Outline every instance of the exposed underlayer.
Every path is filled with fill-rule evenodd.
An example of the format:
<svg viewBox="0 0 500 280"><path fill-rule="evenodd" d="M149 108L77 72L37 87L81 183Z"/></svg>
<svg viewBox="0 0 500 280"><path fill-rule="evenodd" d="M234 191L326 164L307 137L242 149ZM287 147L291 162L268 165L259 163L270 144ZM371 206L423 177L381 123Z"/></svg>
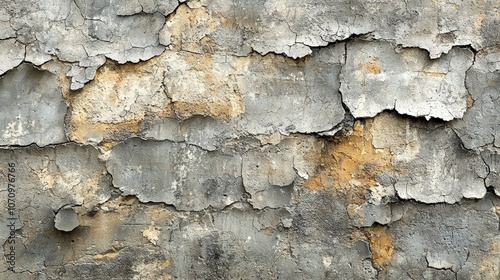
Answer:
<svg viewBox="0 0 500 280"><path fill-rule="evenodd" d="M0 265L0 279L500 279L500 29L500 1L408 0L404 1L290 0L161 0L52 0L48 1L2 0L0 7L0 161L0 216L5 223L0 230L4 258Z"/></svg>

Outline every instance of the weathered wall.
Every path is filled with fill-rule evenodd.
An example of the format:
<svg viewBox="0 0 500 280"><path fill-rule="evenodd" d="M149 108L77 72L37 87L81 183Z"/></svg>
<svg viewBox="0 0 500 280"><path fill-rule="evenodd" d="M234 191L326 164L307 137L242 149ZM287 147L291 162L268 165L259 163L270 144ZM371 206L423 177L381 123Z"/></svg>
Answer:
<svg viewBox="0 0 500 280"><path fill-rule="evenodd" d="M0 218L0 237L4 258L0 265L0 279L500 279L500 2L495 0L209 0L52 0L48 1L0 0Z"/></svg>

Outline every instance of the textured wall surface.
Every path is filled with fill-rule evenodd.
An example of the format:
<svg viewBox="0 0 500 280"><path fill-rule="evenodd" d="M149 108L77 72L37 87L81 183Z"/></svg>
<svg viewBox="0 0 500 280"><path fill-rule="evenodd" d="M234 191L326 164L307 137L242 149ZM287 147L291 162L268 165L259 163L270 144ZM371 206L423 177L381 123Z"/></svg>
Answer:
<svg viewBox="0 0 500 280"><path fill-rule="evenodd" d="M500 2L496 0L239 0L0 0L0 222L3 258L0 264L0 279L419 279L500 279Z"/></svg>

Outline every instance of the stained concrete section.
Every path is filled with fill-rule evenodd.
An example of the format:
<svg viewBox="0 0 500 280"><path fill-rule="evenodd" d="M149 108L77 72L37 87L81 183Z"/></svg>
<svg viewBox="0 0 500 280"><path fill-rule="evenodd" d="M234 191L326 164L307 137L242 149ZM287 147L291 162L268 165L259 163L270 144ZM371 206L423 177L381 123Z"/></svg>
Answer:
<svg viewBox="0 0 500 280"><path fill-rule="evenodd" d="M78 278L83 279L105 279L106 275L110 275L110 271L115 271L113 277L117 279L168 279L167 269L170 265L169 261L161 251L144 247L126 247L116 251L111 250L110 252L97 255L85 255L81 261L73 263L66 263L62 264L59 262L57 266L49 268L46 275L62 275L64 279Z"/></svg>
<svg viewBox="0 0 500 280"><path fill-rule="evenodd" d="M236 203L221 211L179 211L163 205L141 203L133 197L117 196L85 213L80 213L80 225L69 234L53 234L53 211L39 211L37 218L41 223L26 223L22 231L31 233L22 236L24 252L18 260L21 269L30 269L32 275L49 278L71 278L80 277L98 279L110 270L116 270L118 277L128 279L186 278L193 279L363 279L400 279L410 276L416 279L452 279L456 276L466 279L495 279L498 275L499 258L498 253L498 209L500 203L496 197L490 195L480 200L451 205L446 204L428 205L411 202L395 203L393 222L388 226L377 225L361 230L351 223L346 207L346 201L341 197L336 197L327 191L313 191L302 189L299 200L286 208L257 210L245 203ZM2 278L9 279L13 274L1 272Z"/></svg>
<svg viewBox="0 0 500 280"><path fill-rule="evenodd" d="M16 171L18 190L19 207L26 207L36 205L42 205L56 212L64 205L80 205L89 210L110 198L109 179L104 164L99 161L99 152L91 146L81 146L73 144L66 144L53 147L37 148L33 146L22 148L15 148L7 150L1 150L0 153L4 162L12 162L17 166ZM7 170L3 171L5 181L7 178Z"/></svg>
<svg viewBox="0 0 500 280"><path fill-rule="evenodd" d="M498 245L500 241L498 230L498 198L488 195L485 199L476 201L467 201L461 204L450 205L442 204L432 206L413 203L404 203L401 208L402 212L401 221L392 224L386 230L392 240L391 259L386 268L385 273L381 274L383 279L399 279L409 277L415 279L494 279L499 276L497 268L499 264Z"/></svg>
<svg viewBox="0 0 500 280"><path fill-rule="evenodd" d="M58 219L56 214L62 208L68 205L79 205L78 211L82 213L92 212L98 206L108 200L111 195L111 179L107 173L104 164L98 161L99 152L95 148L88 146L84 147L72 144L54 147L36 148L38 147L16 148L0 151L0 159L3 163L0 168L0 182L7 190L7 182L11 184L10 188L15 189L14 196L9 202L6 191L1 194L5 196L0 201L2 209L7 209L8 204L13 198L15 205L11 211L1 211L0 216L3 221L12 218L16 219L15 241L16 259L15 272L27 271L38 272L44 265L48 266L56 260L61 260L57 243L49 240L58 239L62 233L55 228L56 222L59 227ZM2 244L6 244L9 228L5 225L1 230ZM15 164L14 169L9 170L7 163ZM5 246L1 249L6 253L9 247ZM6 263L2 262L1 267L4 272ZM70 229L62 224L61 229ZM9 279L6 274L2 279ZM74 222L73 215L70 222ZM15 176L8 176L9 173Z"/></svg>
<svg viewBox="0 0 500 280"><path fill-rule="evenodd" d="M394 153L393 164L401 172L393 173L392 181L398 196L402 199L412 199L426 203L454 203L459 201L463 198L482 198L486 193L484 180L488 174L488 168L479 154L472 153L462 148L460 141L452 129L437 122L416 122L389 114L383 114L375 118L374 125L374 137L373 142L376 148L382 148L391 147Z"/></svg>
<svg viewBox="0 0 500 280"><path fill-rule="evenodd" d="M153 255L157 252L162 252L165 257L164 272L173 278L206 279L280 279L300 277L312 279L329 279L346 275L363 279L375 279L376 271L370 263L371 254L368 241L355 239L351 240L347 236L354 233L355 229L348 226L348 218L342 203L335 202L326 194L304 193L304 203L314 202L319 206L314 209L294 205L290 211L282 209L270 209L255 211L246 204L238 204L227 210L215 212L178 212L154 205L144 205L133 203L129 206L122 205L115 211L120 213L101 211L92 220L89 216L86 220L90 228L94 228L100 222L125 214L123 218L111 223L108 230L127 233L130 248L144 248L150 240L156 240L157 246L149 247ZM110 249L113 244L117 247L125 242L117 235L111 235L108 240L93 238L90 232L81 231L76 233L78 248L96 244L96 251L101 254L85 256L77 265L91 259L97 266L114 264L118 266L131 261L133 268L138 261L132 260L126 255L127 247L114 251ZM336 259L342 260L339 264L335 263ZM142 260L142 253L137 258Z"/></svg>
<svg viewBox="0 0 500 280"><path fill-rule="evenodd" d="M188 278L193 279L277 279L298 276L306 278L327 279L346 275L363 279L375 279L376 271L370 263L369 242L346 237L356 231L349 226L343 226L348 219L342 203L335 203L326 195L304 194L305 202L314 202L320 205L316 211L307 207L293 206L293 213L284 209L270 209L255 211L248 204L239 203L223 211L181 212L159 205L143 204L132 198L118 197L98 207L95 211L81 215L81 224L69 234L53 234L45 220L35 226L40 227L26 244L26 252L17 262L32 262L23 268L29 268L33 275L50 278L59 277L64 279L77 277L100 279L111 270L117 270L118 277L128 279ZM35 267L43 260L47 268ZM1 276L6 279L9 274L2 272ZM343 260L338 266L335 259ZM34 225L28 225L27 232ZM307 231L314 234L303 235ZM34 250L43 253L33 254Z"/></svg>
<svg viewBox="0 0 500 280"><path fill-rule="evenodd" d="M212 14L220 14L225 20L238 26L243 30L243 44L262 54L271 52L280 53L293 58L308 56L312 51L312 47L320 47L361 34L378 39L392 41L405 47L415 47L426 50L430 58L436 58L449 52L454 45L472 45L476 50L499 43L500 37L494 26L498 23L496 12L500 4L488 1L470 2L436 1L432 0L416 1L361 1L354 2L346 0L338 1L325 0L319 1L306 0L308 1L290 0L285 1L271 0L247 1L241 0L230 2L218 0L214 1L200 1Z"/></svg>
<svg viewBox="0 0 500 280"><path fill-rule="evenodd" d="M313 136L304 136L300 137L292 137L281 140L284 145L292 147L293 159L293 168L295 169L298 176L303 179L306 180L312 177L316 173L317 162L310 158L315 158L310 156L320 152L323 147L323 143L321 141L317 141L317 138Z"/></svg>
<svg viewBox="0 0 500 280"><path fill-rule="evenodd" d="M226 122L232 122L240 134L270 134L276 131L284 134L296 132L318 132L330 130L343 119L344 111L338 91L339 86L337 77L344 58L343 44L316 52L310 61L297 61L274 55L263 57L255 55L245 58L222 55L195 54L183 52L177 54L165 53L163 62L167 66L164 72L167 97L171 99L176 115L183 119L196 115L210 116Z"/></svg>
<svg viewBox="0 0 500 280"><path fill-rule="evenodd" d="M365 117L372 117L385 110L395 110L399 113L417 117L438 118L448 121L456 118L460 118L465 114L468 91L465 87L465 76L473 61L474 54L466 48L454 48L447 54L436 60L430 60L426 52L419 49L404 49L396 51L391 43L359 41L357 40L347 44L347 58L346 65L342 69L340 90L342 94L344 102L356 118Z"/></svg>
<svg viewBox="0 0 500 280"><path fill-rule="evenodd" d="M228 122L242 114L245 110L240 91L236 82L236 76L246 74L246 65L255 58L241 58L220 54L200 54L185 52L175 52L165 52L160 58L158 64L160 71L159 73L163 73L166 94L171 100L175 116L181 119L186 119L198 115L211 117Z"/></svg>
<svg viewBox="0 0 500 280"><path fill-rule="evenodd" d="M106 166L113 177L113 184L122 191L124 195L135 195L143 202L161 202L175 206L178 210L197 211L210 207L221 209L239 200L243 194L241 171L241 157L237 155L226 155L219 152L208 152L196 146L183 143L176 143L168 141L146 141L138 139L131 139L113 148Z"/></svg>
<svg viewBox="0 0 500 280"><path fill-rule="evenodd" d="M167 105L171 102L164 92L163 75L157 75L158 67L153 67L148 63L137 65L118 65L110 62L99 69L96 79L82 90L68 97L71 106L69 116L68 135L71 140L86 144L93 144L111 140L123 140L138 132L141 121L150 119L154 117L166 117L170 116Z"/></svg>
<svg viewBox="0 0 500 280"><path fill-rule="evenodd" d="M468 72L466 82L467 88L471 95L470 106L462 119L453 122L453 126L460 138L465 148L470 149L478 149L484 146L491 145L496 147L500 147L500 114L497 109L500 105L500 90L499 86L500 82L500 53L495 47L479 52L476 56L474 64Z"/></svg>
<svg viewBox="0 0 500 280"><path fill-rule="evenodd" d="M121 63L146 60L161 53L165 47L159 45L158 33L165 21L165 15L160 12L170 13L178 5L177 1L165 1L161 3L154 1L133 2L127 5L118 5L112 1L77 1L56 0L46 2L34 3L27 1L9 1L2 6L0 15L10 22L11 27L16 31L16 40L27 46L27 60L38 65L50 60L52 55L63 61L73 63L74 69L66 74L72 77L71 88L78 89L94 77L93 72L104 63L102 59L106 57ZM13 67L5 64L6 70ZM141 6L141 10L136 9Z"/></svg>
<svg viewBox="0 0 500 280"><path fill-rule="evenodd" d="M232 20L223 16L218 10L209 10L201 6L195 1L190 1L185 5L181 5L176 9L175 13L170 16L164 26L159 33L159 37L160 43L168 47L169 50L184 51L195 53L222 53L230 55L243 56L247 56L251 53L252 49L249 45L244 42L245 31L234 24ZM231 4L228 2L220 4L226 5Z"/></svg>
<svg viewBox="0 0 500 280"><path fill-rule="evenodd" d="M198 54L187 52L166 51L159 57L143 63L125 65L107 64L97 71L95 80L80 91L68 97L71 108L69 115L68 134L71 140L81 143L90 144L120 140L135 136L160 140L167 139L174 141L185 140L212 150L221 145L222 141L249 135L263 135L299 133L318 133L332 130L343 120L345 111L342 104L339 88L338 76L344 60L344 44L337 44L314 52L311 58L297 61L277 55L240 57L217 54ZM199 117L208 117L203 122Z"/></svg>
<svg viewBox="0 0 500 280"><path fill-rule="evenodd" d="M10 272L6 255L0 263L0 279L421 279L500 279L500 210L499 101L500 40L499 1L460 1L428 0L411 1L293 0L54 0L38 2L5 0L0 7L0 131L0 196L0 219L8 224L0 227L1 253L16 252L15 273Z"/></svg>
<svg viewBox="0 0 500 280"><path fill-rule="evenodd" d="M38 69L28 64L23 64L0 78L0 145L28 145L34 143L40 146L44 146L64 142L67 140L64 130L64 119L67 109L67 107L62 95L61 89L58 85L58 81L57 76L47 71Z"/></svg>
<svg viewBox="0 0 500 280"><path fill-rule="evenodd" d="M25 45L27 61L40 65L50 60L55 56L60 60L73 64L73 69L66 73L72 78L71 89L79 89L94 78L94 73L103 63L105 57L121 63L145 61L162 53L166 46L174 50L183 50L196 53L222 52L245 57L253 50L261 54L276 53L295 58L301 58L312 54L314 47L322 47L361 34L377 39L392 41L405 47L415 47L427 50L432 59L447 53L455 46L471 45L476 51L497 44L500 37L495 27L497 23L494 10L499 8L497 4L486 1L475 3L461 3L427 0L417 3L379 1L354 4L348 1L299 1L295 0L279 1L256 1L249 3L240 0L231 2L219 1L173 1L144 0L138 1L76 1L55 0L36 4L24 1L8 1L0 11L0 38L5 39L2 44L12 45L16 40L21 46L15 49L16 58L23 59ZM3 72L13 68L18 59L4 65Z"/></svg>
<svg viewBox="0 0 500 280"><path fill-rule="evenodd" d="M155 222L162 225L162 230L166 233L179 225L180 219L173 219L172 213L156 208L130 208L130 200L121 198L105 204L104 208L113 210L104 211L99 207L90 212L80 213L80 226L76 228L69 234L55 230L53 222L53 213L39 208L39 212L30 218L25 227L27 231L18 233L16 244L18 250L16 270L15 274L4 270L1 275L2 279L17 279L22 278L22 271L29 270L31 275L44 279L56 278L67 279L71 278L94 279L101 279L108 276L109 272L116 269L116 276L123 279L160 279L166 274L166 270L170 265L165 254L152 246L148 246L149 242L143 235L154 234L154 231L148 231L151 223ZM156 218L152 220L153 214Z"/></svg>

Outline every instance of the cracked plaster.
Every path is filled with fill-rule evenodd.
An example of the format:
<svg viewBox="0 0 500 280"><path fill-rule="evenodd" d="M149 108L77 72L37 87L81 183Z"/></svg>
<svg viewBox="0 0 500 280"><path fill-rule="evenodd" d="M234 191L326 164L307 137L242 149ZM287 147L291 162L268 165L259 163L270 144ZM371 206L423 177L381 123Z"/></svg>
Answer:
<svg viewBox="0 0 500 280"><path fill-rule="evenodd" d="M497 111L498 33L498 5L492 1L321 1L269 0L250 1L63 0L34 3L5 0L0 10L0 93L4 101L0 106L1 162L15 162L19 188L14 234L19 245L16 273L7 272L7 262L0 262L0 279L102 279L112 271L116 279L414 279L498 279L500 271L498 224L500 211L498 175ZM8 252L9 229L0 230L4 253ZM0 165L0 181L7 185L9 171L6 165ZM62 211L72 208L70 220L61 223Z"/></svg>

